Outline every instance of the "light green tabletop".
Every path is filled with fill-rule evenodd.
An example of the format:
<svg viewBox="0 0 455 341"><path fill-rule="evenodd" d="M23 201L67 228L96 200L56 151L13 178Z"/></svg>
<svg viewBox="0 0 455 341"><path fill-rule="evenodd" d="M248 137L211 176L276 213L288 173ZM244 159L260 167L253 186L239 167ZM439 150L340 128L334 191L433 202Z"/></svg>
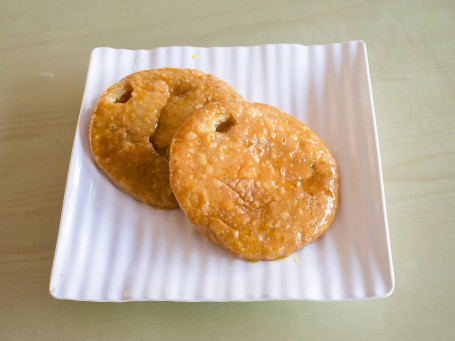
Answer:
<svg viewBox="0 0 455 341"><path fill-rule="evenodd" d="M0 2L0 323L0 340L133 339L176 340L333 340L455 340L455 231L455 1L229 1L217 3L213 1L26 1L20 0ZM140 302L118 304L59 301L49 296L48 287L69 161L91 49L98 46L138 49L177 45L210 46L254 45L272 43L324 44L361 39L367 44L382 159L396 286L394 293L387 299L330 303L310 302L196 303Z"/></svg>

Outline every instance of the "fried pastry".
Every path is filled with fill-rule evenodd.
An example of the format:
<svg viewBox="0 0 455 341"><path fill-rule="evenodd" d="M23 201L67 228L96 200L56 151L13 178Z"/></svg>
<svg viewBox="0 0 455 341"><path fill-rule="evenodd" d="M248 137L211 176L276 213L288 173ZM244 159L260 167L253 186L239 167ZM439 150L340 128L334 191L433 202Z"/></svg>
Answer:
<svg viewBox="0 0 455 341"><path fill-rule="evenodd" d="M212 75L205 74L197 70L166 68L133 73L112 86L103 93L92 115L90 125L90 144L93 157L96 163L112 182L125 192L138 200L159 208L174 208L178 206L169 183L169 170L168 163L169 145L176 130L195 110L211 102L223 100L237 100L242 98L230 85Z"/></svg>
<svg viewBox="0 0 455 341"><path fill-rule="evenodd" d="M332 223L339 203L338 195L339 179L336 161L320 138L300 121L276 108L263 104L235 101L225 101L209 104L198 110L179 128L172 141L170 153L170 182L176 198L188 218L198 231L220 247L240 258L251 260L275 260L289 255L309 244L325 233Z"/></svg>

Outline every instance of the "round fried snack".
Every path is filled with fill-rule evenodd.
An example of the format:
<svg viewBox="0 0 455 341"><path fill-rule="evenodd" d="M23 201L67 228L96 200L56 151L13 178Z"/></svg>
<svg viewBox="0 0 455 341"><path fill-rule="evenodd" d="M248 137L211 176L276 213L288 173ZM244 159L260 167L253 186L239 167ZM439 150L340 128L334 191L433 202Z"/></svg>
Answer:
<svg viewBox="0 0 455 341"><path fill-rule="evenodd" d="M338 174L336 162L323 142L305 125L286 113L268 105L236 101L211 103L199 110L179 128L172 141L170 156L170 178L171 186L181 207L198 231L222 248L238 257L249 260L275 260L289 255L312 242L326 231L333 221L338 205Z"/></svg>
<svg viewBox="0 0 455 341"><path fill-rule="evenodd" d="M215 77L196 70L166 68L133 73L112 86L103 93L91 117L90 130L90 145L95 162L114 184L134 198L158 208L174 208L178 206L170 186L168 161L169 145L176 130L194 111L208 103L221 100L243 99L230 85Z"/></svg>

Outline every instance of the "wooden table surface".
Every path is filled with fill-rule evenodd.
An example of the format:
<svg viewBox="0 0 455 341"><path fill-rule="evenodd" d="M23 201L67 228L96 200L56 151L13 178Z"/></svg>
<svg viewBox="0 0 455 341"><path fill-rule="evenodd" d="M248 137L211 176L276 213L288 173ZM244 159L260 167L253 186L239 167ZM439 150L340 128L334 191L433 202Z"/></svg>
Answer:
<svg viewBox="0 0 455 341"><path fill-rule="evenodd" d="M128 339L181 340L301 340L305 339L432 340L455 340L455 232L455 19L455 3L451 1L305 1L298 0L276 1L265 0L216 2L207 0L129 1L0 1L0 296L0 340ZM91 49L98 46L139 49L176 45L211 46L253 45L271 43L323 44L359 39L367 43L381 153L396 283L395 292L387 299L328 303L310 302L203 303L136 302L123 304L62 301L54 300L47 291L57 235L68 166Z"/></svg>

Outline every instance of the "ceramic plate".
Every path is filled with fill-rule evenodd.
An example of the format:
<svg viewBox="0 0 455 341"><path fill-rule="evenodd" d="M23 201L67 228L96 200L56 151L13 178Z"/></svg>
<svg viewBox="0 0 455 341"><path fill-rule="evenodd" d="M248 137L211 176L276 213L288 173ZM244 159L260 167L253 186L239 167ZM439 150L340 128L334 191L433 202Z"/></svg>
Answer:
<svg viewBox="0 0 455 341"><path fill-rule="evenodd" d="M108 48L97 48L92 52L70 165L49 291L55 298L91 301L135 301L144 300L199 301L315 300L326 301L385 297L393 291L394 281L385 207L379 151L365 44L359 40L345 43L320 46L307 46L282 44L246 47L170 47L151 50L123 50ZM340 208L333 225L323 237L294 255L281 261L252 263L235 258L212 244L196 232L180 210L166 211L156 209L136 201L116 188L94 164L90 152L88 132L90 115L98 98L106 88L132 72L161 67L193 68L212 74L228 82L249 101L267 103L293 115L316 132L329 147L339 164L341 196Z"/></svg>

